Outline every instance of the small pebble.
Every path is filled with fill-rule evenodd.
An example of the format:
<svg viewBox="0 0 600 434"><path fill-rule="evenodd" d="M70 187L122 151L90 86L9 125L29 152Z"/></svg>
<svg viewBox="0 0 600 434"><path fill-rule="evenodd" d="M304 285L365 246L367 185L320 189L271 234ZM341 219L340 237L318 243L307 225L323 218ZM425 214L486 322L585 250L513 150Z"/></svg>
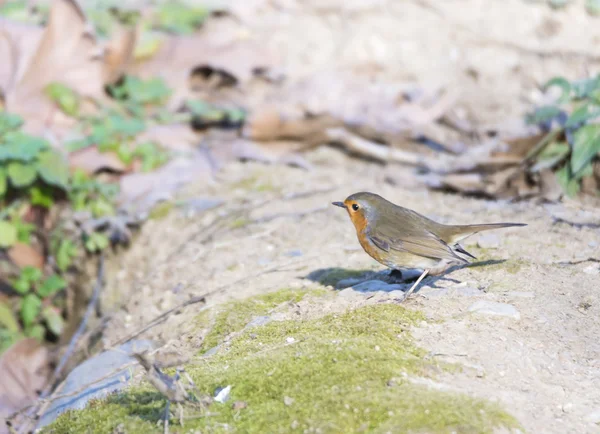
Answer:
<svg viewBox="0 0 600 434"><path fill-rule="evenodd" d="M595 411L586 416L585 420L588 422L595 424L600 424L600 409L599 409Z"/></svg>
<svg viewBox="0 0 600 434"><path fill-rule="evenodd" d="M295 430L296 429L299 427L299 424L297 420L294 420L291 424L291 426L290 424L291 429Z"/></svg>
<svg viewBox="0 0 600 434"><path fill-rule="evenodd" d="M592 264L584 268L583 271L586 274L592 275L596 275L600 274L600 265L596 264Z"/></svg>
<svg viewBox="0 0 600 434"><path fill-rule="evenodd" d="M291 337L287 337L286 340L287 343L290 344L294 343L295 342L295 338Z"/></svg>
<svg viewBox="0 0 600 434"><path fill-rule="evenodd" d="M487 315L496 316L500 316L509 317L518 320L520 319L520 314L516 308L512 305L508 304L495 302L480 300L475 303L468 308L469 312Z"/></svg>
<svg viewBox="0 0 600 434"><path fill-rule="evenodd" d="M294 402L295 400L293 398L286 396L284 396L284 404L287 406L291 406Z"/></svg>
<svg viewBox="0 0 600 434"><path fill-rule="evenodd" d="M396 290L402 290L404 287L404 285L396 284L389 284L385 282L378 280L370 280L361 283L352 287L353 290L359 292L372 292L379 291L390 292Z"/></svg>
<svg viewBox="0 0 600 434"><path fill-rule="evenodd" d="M481 248L492 249L497 249L500 245L500 239L498 235L494 233L485 233L480 235L479 234L478 242L478 246Z"/></svg>
<svg viewBox="0 0 600 434"><path fill-rule="evenodd" d="M214 399L216 402L223 403L229 400L230 396L231 386L229 385L223 388L218 388L216 391L215 397Z"/></svg>
<svg viewBox="0 0 600 434"><path fill-rule="evenodd" d="M598 242L594 241L590 241L588 244L588 246L593 248L598 247Z"/></svg>
<svg viewBox="0 0 600 434"><path fill-rule="evenodd" d="M232 406L233 410L238 410L247 408L248 405L247 402L243 401L235 401Z"/></svg>

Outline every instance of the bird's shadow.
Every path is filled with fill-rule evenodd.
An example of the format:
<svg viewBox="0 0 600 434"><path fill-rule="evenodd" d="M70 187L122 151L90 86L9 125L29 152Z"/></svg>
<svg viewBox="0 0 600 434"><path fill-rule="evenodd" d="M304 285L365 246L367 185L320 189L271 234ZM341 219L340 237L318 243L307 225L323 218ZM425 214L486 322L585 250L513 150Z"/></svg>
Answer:
<svg viewBox="0 0 600 434"><path fill-rule="evenodd" d="M338 267L317 269L302 277L325 286L331 286L336 290L341 290L358 285L366 281L378 280L388 284L398 284L403 285L402 291L407 291L421 274L421 270L409 270L401 272L403 277L399 278L388 269L378 271L366 269L353 269ZM480 267L501 264L507 260L487 260L464 265L459 265L451 267L439 275L431 276L427 276L415 290L416 293L424 285L437 289L442 288L435 284L439 281L449 281L456 284L461 282L447 276L458 269ZM374 285L373 288L365 287L360 289L365 292L375 292L383 289Z"/></svg>

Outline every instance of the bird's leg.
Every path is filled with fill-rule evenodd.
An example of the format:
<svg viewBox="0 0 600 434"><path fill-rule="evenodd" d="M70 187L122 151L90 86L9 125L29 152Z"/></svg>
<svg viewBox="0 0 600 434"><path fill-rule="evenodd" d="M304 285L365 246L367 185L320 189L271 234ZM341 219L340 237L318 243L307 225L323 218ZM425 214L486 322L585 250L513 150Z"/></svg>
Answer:
<svg viewBox="0 0 600 434"><path fill-rule="evenodd" d="M417 280L407 292L403 300L405 300L411 295L418 285L425 277L429 272L430 271L429 269L425 269L424 271Z"/></svg>
<svg viewBox="0 0 600 434"><path fill-rule="evenodd" d="M389 277L395 281L402 281L402 274L401 270L396 269L392 269L389 275Z"/></svg>
<svg viewBox="0 0 600 434"><path fill-rule="evenodd" d="M169 429L170 409L170 400L167 399L167 403L165 408L164 417L164 427L163 432L164 434L168 434L169 433Z"/></svg>

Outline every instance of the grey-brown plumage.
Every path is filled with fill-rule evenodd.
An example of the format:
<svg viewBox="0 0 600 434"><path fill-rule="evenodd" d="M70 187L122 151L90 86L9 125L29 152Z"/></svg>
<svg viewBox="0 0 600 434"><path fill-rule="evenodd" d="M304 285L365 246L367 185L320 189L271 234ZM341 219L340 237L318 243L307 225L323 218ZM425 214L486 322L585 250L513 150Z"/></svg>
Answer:
<svg viewBox="0 0 600 434"><path fill-rule="evenodd" d="M469 263L467 257L476 258L457 243L473 234L487 230L526 225L521 223L503 223L464 225L446 225L438 223L412 210L393 204L377 194L361 191L350 196L343 202L332 203L346 209L355 227L360 244L368 254L381 263L393 269L420 269L425 270L418 282L428 273L438 275L453 265Z"/></svg>

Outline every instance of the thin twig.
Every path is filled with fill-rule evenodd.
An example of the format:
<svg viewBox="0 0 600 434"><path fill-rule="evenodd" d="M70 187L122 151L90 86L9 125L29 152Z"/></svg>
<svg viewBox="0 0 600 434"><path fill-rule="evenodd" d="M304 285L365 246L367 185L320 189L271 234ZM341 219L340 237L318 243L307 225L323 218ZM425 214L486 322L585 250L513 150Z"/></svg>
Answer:
<svg viewBox="0 0 600 434"><path fill-rule="evenodd" d="M190 305L200 303L206 303L205 295L199 296L194 297L179 305L161 314L155 318L143 327L135 332L131 334L126 337L119 340L109 347L116 347L136 338L145 332L168 319L168 317L175 313L179 313L181 310Z"/></svg>
<svg viewBox="0 0 600 434"><path fill-rule="evenodd" d="M588 262L600 263L600 258L589 257L588 258L579 260L565 260L561 261L553 262L553 264L558 265L575 265Z"/></svg>
<svg viewBox="0 0 600 434"><path fill-rule="evenodd" d="M70 340L67 350L61 359L54 371L52 377L49 387L51 388L53 382L57 380L62 372L62 370L73 354L73 352L80 338L84 333L90 318L96 309L104 279L104 259L103 254L100 254L98 264L97 278L94 286L92 295L80 324L77 330ZM45 394L42 394L41 398L44 398L49 393L49 389L46 389Z"/></svg>
<svg viewBox="0 0 600 434"><path fill-rule="evenodd" d="M139 336L159 324L167 320L172 314L177 313L189 305L201 302L205 303L207 297L214 295L240 283L263 275L275 272L290 271L282 268L288 264L274 266L250 276L245 276L230 283L221 286L213 290L192 298L161 314L138 330L108 346L108 348L113 348L123 344ZM301 261L294 261L295 263L304 262L312 258L308 257Z"/></svg>

